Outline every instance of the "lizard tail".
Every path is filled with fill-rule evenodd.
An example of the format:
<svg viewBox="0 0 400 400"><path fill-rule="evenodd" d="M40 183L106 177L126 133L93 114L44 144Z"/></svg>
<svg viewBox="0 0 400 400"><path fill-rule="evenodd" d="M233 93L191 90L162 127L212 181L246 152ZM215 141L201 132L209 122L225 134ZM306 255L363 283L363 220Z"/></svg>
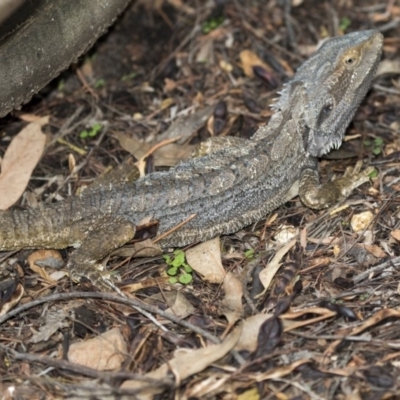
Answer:
<svg viewBox="0 0 400 400"><path fill-rule="evenodd" d="M22 248L51 247L58 248L56 240L60 240L60 235L57 231L60 221L63 217L63 213L51 212L47 211L44 215L41 207L37 208L39 209L0 211L0 251L6 251L17 250Z"/></svg>

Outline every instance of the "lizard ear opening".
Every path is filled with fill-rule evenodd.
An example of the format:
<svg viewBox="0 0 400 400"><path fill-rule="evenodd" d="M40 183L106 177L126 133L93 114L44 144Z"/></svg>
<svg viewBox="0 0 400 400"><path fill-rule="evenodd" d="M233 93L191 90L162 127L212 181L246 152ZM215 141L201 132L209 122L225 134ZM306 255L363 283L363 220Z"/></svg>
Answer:
<svg viewBox="0 0 400 400"><path fill-rule="evenodd" d="M325 104L321 109L319 113L317 118L317 122L316 126L320 127L329 117L331 114L334 108L334 103L330 100L325 103Z"/></svg>

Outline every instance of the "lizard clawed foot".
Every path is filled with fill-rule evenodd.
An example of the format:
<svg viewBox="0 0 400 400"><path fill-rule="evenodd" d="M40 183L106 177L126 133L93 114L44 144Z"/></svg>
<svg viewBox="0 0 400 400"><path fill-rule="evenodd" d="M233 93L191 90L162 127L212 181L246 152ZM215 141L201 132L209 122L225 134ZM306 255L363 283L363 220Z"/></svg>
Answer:
<svg viewBox="0 0 400 400"><path fill-rule="evenodd" d="M335 180L320 185L318 173L316 169L306 169L302 174L300 178L299 189L299 195L304 204L311 208L318 209L326 208L333 205L338 202L343 200L349 196L354 189L367 182L370 180L370 175L374 170L373 166L365 169L366 170L361 171L362 163L360 160L353 169L347 169L343 176Z"/></svg>
<svg viewBox="0 0 400 400"><path fill-rule="evenodd" d="M370 178L370 174L375 170L374 167L369 167L362 171L361 170L363 165L362 161L358 161L354 168L348 167L342 177L335 180L334 183L339 189L344 199L345 198L350 195L353 190L358 187L364 183L369 182Z"/></svg>
<svg viewBox="0 0 400 400"><path fill-rule="evenodd" d="M120 296L127 297L123 293L113 282L108 272L104 272L101 264L87 264L84 266L80 265L77 267L69 266L71 279L75 282L79 282L88 281L92 284L98 289L103 292L117 292Z"/></svg>

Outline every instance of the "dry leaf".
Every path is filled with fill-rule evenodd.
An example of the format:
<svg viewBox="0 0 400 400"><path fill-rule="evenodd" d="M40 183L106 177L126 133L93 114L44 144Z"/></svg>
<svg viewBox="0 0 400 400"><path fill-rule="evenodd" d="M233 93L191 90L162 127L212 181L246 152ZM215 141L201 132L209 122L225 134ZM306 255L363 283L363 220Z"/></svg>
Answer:
<svg viewBox="0 0 400 400"><path fill-rule="evenodd" d="M182 144L198 130L203 127L208 119L212 114L214 110L214 106L209 106L201 109L188 116L184 116L174 121L168 129L157 137L158 141L165 140L175 138L179 136L180 138L177 142L177 144Z"/></svg>
<svg viewBox="0 0 400 400"><path fill-rule="evenodd" d="M55 284L56 282L44 268L47 267L58 269L64 265L64 262L59 251L54 250L50 250L42 249L36 251L29 255L27 259L30 269L36 273L45 281L50 284Z"/></svg>
<svg viewBox="0 0 400 400"><path fill-rule="evenodd" d="M256 388L252 388L248 390L247 390L236 397L237 400L260 400L260 394L258 389Z"/></svg>
<svg viewBox="0 0 400 400"><path fill-rule="evenodd" d="M144 375L144 377L159 380L165 379L169 377L172 370L175 377L181 382L193 375L204 370L207 367L223 357L235 346L241 334L242 326L240 325L230 333L222 343L195 350L186 349L182 349L176 357L168 361L155 370ZM149 383L131 380L125 382L121 385L121 389L144 389L136 395L136 398L142 400L153 399L155 395L163 392L164 388L149 387Z"/></svg>
<svg viewBox="0 0 400 400"><path fill-rule="evenodd" d="M386 74L400 74L400 61L399 59L395 59L389 60L390 59L385 59L380 62L376 73L375 76L376 77Z"/></svg>
<svg viewBox="0 0 400 400"><path fill-rule="evenodd" d="M15 290L10 299L3 304L2 305L0 309L0 317L5 315L6 314L19 303L24 293L24 289L22 285L18 284Z"/></svg>
<svg viewBox="0 0 400 400"><path fill-rule="evenodd" d="M280 261L295 244L296 240L294 239L278 250L271 262L260 272L259 277L262 284L267 291L271 283L273 278L278 271L281 265Z"/></svg>
<svg viewBox="0 0 400 400"><path fill-rule="evenodd" d="M127 349L125 341L119 329L118 328L114 328L94 338L80 342L74 343L70 346L68 354L68 360L71 362L101 371L108 370L119 370L127 352Z"/></svg>
<svg viewBox="0 0 400 400"><path fill-rule="evenodd" d="M48 123L49 117L44 117L37 121L30 123L24 128L14 137L5 154L1 164L0 183L0 210L5 210L15 203L23 193L29 181L32 171L36 166L42 155L46 140L46 136L42 132L41 128L44 124Z"/></svg>
<svg viewBox="0 0 400 400"><path fill-rule="evenodd" d="M336 335L349 336L355 336L369 328L380 323L382 321L388 318L400 318L400 311L395 309L382 309L377 311L374 315L367 319L360 325L353 328L347 328L343 329L336 333ZM325 355L329 356L333 354L342 341L343 340L339 339L331 343L325 352Z"/></svg>
<svg viewBox="0 0 400 400"><path fill-rule="evenodd" d="M190 315L194 313L195 309L193 306L186 298L183 294L177 291L173 290L174 291L159 293L151 296L147 299L149 303L159 307L160 305L163 309L166 302L168 308L164 311L173 315L183 319ZM172 321L162 319L162 324L168 324Z"/></svg>
<svg viewBox="0 0 400 400"><path fill-rule="evenodd" d="M186 298L182 293L175 291L168 293L163 293L163 297L171 296L170 300L172 300L172 296L174 297L174 301L168 301L168 304L170 304L169 308L164 311L182 319L187 317L195 312L195 308Z"/></svg>
<svg viewBox="0 0 400 400"><path fill-rule="evenodd" d="M207 39L202 40L201 44L198 51L195 59L196 63L210 63L210 65L213 61L213 57L214 53L213 48L213 43L214 43L213 39L210 35Z"/></svg>
<svg viewBox="0 0 400 400"><path fill-rule="evenodd" d="M391 232L391 236L396 240L400 242L400 231L398 228L397 230L394 230Z"/></svg>
<svg viewBox="0 0 400 400"><path fill-rule="evenodd" d="M243 322L243 327L241 335L237 343L234 348L234 350L239 351L244 351L253 352L257 347L257 343L259 331L261 326L265 321L273 316L273 314L258 314L247 318Z"/></svg>
<svg viewBox="0 0 400 400"><path fill-rule="evenodd" d="M223 387L227 383L225 382L231 378L228 374L221 378L220 374L211 374L205 378L202 377L200 380L196 380L193 385L188 386L182 399L207 399L216 398L215 394L216 390ZM234 400L237 400L236 396Z"/></svg>
<svg viewBox="0 0 400 400"><path fill-rule="evenodd" d="M290 374L291 373L300 366L302 365L310 362L310 359L301 359L303 360L298 360L292 363L292 364L281 366L283 367L278 367L274 369L248 376L256 380L257 382L261 382L265 380L272 379L278 379Z"/></svg>
<svg viewBox="0 0 400 400"><path fill-rule="evenodd" d="M360 246L365 248L365 250L366 250L374 256L378 258L383 258L387 256L387 255L379 246L375 245L373 245L361 244Z"/></svg>
<svg viewBox="0 0 400 400"><path fill-rule="evenodd" d="M254 77L254 75L253 68L257 66L263 67L266 71L271 71L271 68L266 64L253 52L249 50L244 50L240 52L240 58L244 72L248 77Z"/></svg>
<svg viewBox="0 0 400 400"><path fill-rule="evenodd" d="M191 145L185 145L183 146L171 143L157 149L153 154L154 156L154 166L169 166L171 167L176 165L181 161L188 159L194 150L195 146ZM132 154L135 158L139 160L143 158L154 146L153 144L145 143L131 138L121 133L117 133L114 134L123 149Z"/></svg>
<svg viewBox="0 0 400 400"><path fill-rule="evenodd" d="M223 267L221 260L220 241L218 237L202 243L186 251L186 259L191 268L201 276L203 280L213 283L222 283L225 277L226 273Z"/></svg>
<svg viewBox="0 0 400 400"><path fill-rule="evenodd" d="M230 326L231 326L238 320L243 316L244 311L242 302L243 290L242 282L232 272L228 272L224 279L223 284L223 288L225 292L225 296L221 303L220 309L220 313L226 317L228 321Z"/></svg>
<svg viewBox="0 0 400 400"><path fill-rule="evenodd" d="M61 308L55 311L48 311L45 316L45 323L39 327L39 331L34 333L32 337L30 338L29 343L38 343L44 341L48 341L52 335L60 329L65 328L69 326L69 320L67 320L67 313Z"/></svg>
<svg viewBox="0 0 400 400"><path fill-rule="evenodd" d="M303 326L312 325L320 321L336 316L338 314L334 311L328 310L327 308L317 307L313 307L305 309L296 312L289 312L280 316L283 320L284 330L286 332L296 329ZM308 314L317 314L318 316L305 319L303 317ZM293 320L298 318L302 318L299 320Z"/></svg>
<svg viewBox="0 0 400 400"><path fill-rule="evenodd" d="M123 292L128 293L133 293L139 290L150 287L161 287L170 286L169 280L170 278L168 275L167 277L147 278L142 281L129 284L123 285Z"/></svg>

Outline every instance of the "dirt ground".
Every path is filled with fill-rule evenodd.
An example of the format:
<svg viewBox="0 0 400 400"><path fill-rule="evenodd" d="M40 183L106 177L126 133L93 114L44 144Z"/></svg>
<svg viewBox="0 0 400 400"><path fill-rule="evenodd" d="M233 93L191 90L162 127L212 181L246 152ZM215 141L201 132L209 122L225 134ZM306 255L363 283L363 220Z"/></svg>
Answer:
<svg viewBox="0 0 400 400"><path fill-rule="evenodd" d="M138 255L130 243L105 261L127 298L95 291L90 285L71 283L66 271L34 266L36 259L67 260L70 249L45 254L29 251L0 254L0 264L6 284L0 284L2 313L0 317L0 390L3 399L110 399L114 398L167 399L400 399L400 273L400 96L400 4L395 1L325 1L305 0L283 1L240 0L134 1L113 27L79 62L54 81L21 110L0 120L0 157L4 156L11 141L27 124L22 115L50 116L50 122L42 128L47 137L44 152L16 208L36 207L38 203L57 201L80 192L112 169L122 165L130 167L161 139L183 134L182 142L147 158L144 168L149 171L169 168L192 152L193 146L211 136L236 136L248 138L273 115L270 106L280 88L324 38L360 30L377 28L385 35L383 59L373 85L349 127L342 147L320 160L321 177L326 181L340 175L359 160L377 170L375 176L351 195L344 203L320 212L304 207L297 197L254 225L213 243L203 251L211 254L204 274L184 271L184 261L171 276L172 261L155 252ZM280 265L267 291L259 275ZM196 256L184 249L189 265ZM190 282L171 283L189 275ZM222 269L222 279L209 276Z"/></svg>

